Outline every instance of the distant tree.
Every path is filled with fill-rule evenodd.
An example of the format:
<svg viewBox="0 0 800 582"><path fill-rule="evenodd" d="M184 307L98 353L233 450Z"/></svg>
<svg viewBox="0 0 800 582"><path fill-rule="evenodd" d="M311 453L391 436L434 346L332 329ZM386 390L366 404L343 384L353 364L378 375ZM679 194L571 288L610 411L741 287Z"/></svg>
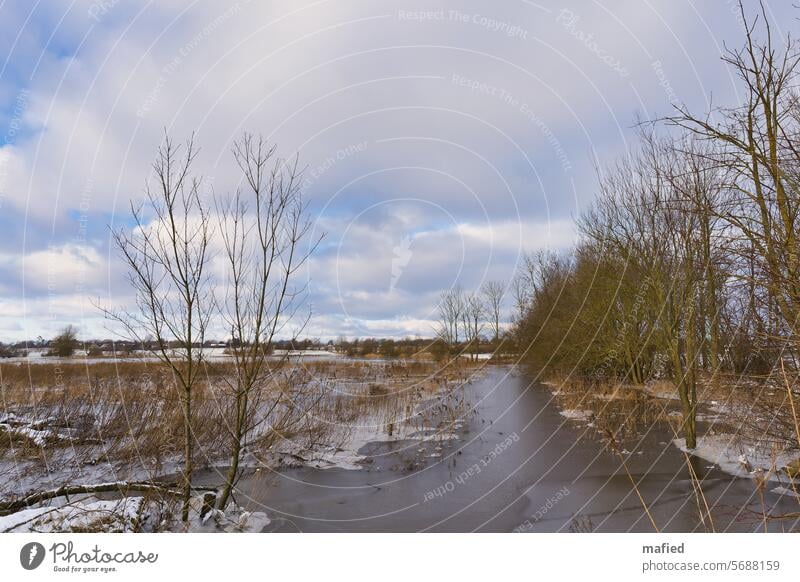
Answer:
<svg viewBox="0 0 800 582"><path fill-rule="evenodd" d="M514 307L513 318L517 324L523 320L534 298L534 293L536 288L537 271L544 258L542 250L538 253L534 254L525 254L517 268L517 272L511 282L511 291Z"/></svg>
<svg viewBox="0 0 800 582"><path fill-rule="evenodd" d="M21 350L17 349L15 346L7 344L0 344L0 358L5 358L16 357L22 354Z"/></svg>
<svg viewBox="0 0 800 582"><path fill-rule="evenodd" d="M50 354L59 357L69 357L73 355L78 344L77 339L77 328L71 325L68 325L52 340L51 345Z"/></svg>
<svg viewBox="0 0 800 582"><path fill-rule="evenodd" d="M502 282L498 281L488 281L482 287L481 291L485 304L484 308L493 336L495 343L499 340L501 324L501 314L505 293L505 288Z"/></svg>
<svg viewBox="0 0 800 582"><path fill-rule="evenodd" d="M437 338L431 344L429 348L431 354L435 361L440 362L444 360L448 354L449 348L448 344L441 339Z"/></svg>
<svg viewBox="0 0 800 582"><path fill-rule="evenodd" d="M382 342L381 347L381 353L384 357L389 358L394 358L398 355L396 346L395 341L391 339L387 339Z"/></svg>
<svg viewBox="0 0 800 582"><path fill-rule="evenodd" d="M451 347L459 343L459 330L466 312L464 293L460 287L455 287L442 293L440 297L439 308L439 319L437 331L437 336L443 341Z"/></svg>
<svg viewBox="0 0 800 582"><path fill-rule="evenodd" d="M360 349L361 355L368 355L377 353L378 344L375 338L365 338L361 343L361 347Z"/></svg>
<svg viewBox="0 0 800 582"><path fill-rule="evenodd" d="M463 330L464 328L465 338L471 348L473 359L477 359L479 351L480 338L484 325L485 312L483 303L478 293L469 293L464 300L464 308L462 312Z"/></svg>

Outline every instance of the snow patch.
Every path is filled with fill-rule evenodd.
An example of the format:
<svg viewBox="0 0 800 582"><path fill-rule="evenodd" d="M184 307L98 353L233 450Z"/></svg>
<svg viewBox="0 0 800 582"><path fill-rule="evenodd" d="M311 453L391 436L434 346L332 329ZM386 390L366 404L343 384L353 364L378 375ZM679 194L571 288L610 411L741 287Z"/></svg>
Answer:
<svg viewBox="0 0 800 582"><path fill-rule="evenodd" d="M76 501L59 507L42 507L27 509L0 518L0 532L39 532L43 533L62 532L85 532L90 531L119 532L130 531L141 507L142 497L130 497L117 500Z"/></svg>
<svg viewBox="0 0 800 582"><path fill-rule="evenodd" d="M719 434L697 438L697 447L693 450L686 449L685 439L679 438L672 441L681 450L715 464L727 473L740 477L749 477L759 474L765 475L771 481L785 482L791 480L782 469L800 460L800 452L762 445L730 434Z"/></svg>
<svg viewBox="0 0 800 582"><path fill-rule="evenodd" d="M771 492L780 495L784 495L797 498L800 498L800 494L792 489L783 486L779 486L772 489Z"/></svg>
<svg viewBox="0 0 800 582"><path fill-rule="evenodd" d="M565 409L560 411L561 415L569 419L578 420L587 420L591 418L593 413L591 411L576 409Z"/></svg>

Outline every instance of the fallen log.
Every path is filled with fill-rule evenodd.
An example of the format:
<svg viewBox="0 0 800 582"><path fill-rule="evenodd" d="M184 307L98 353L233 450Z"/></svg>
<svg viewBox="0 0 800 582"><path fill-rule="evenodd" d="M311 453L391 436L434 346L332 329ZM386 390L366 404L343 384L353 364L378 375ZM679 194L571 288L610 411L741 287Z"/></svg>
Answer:
<svg viewBox="0 0 800 582"><path fill-rule="evenodd" d="M9 514L42 502L61 497L84 494L111 492L118 492L126 497L130 492L156 492L167 495L183 495L182 491L177 489L178 483L136 482L121 481L89 485L64 485L54 489L32 493L16 499L8 500L0 500L0 514ZM192 487L193 490L206 491L213 491L217 488L209 487Z"/></svg>

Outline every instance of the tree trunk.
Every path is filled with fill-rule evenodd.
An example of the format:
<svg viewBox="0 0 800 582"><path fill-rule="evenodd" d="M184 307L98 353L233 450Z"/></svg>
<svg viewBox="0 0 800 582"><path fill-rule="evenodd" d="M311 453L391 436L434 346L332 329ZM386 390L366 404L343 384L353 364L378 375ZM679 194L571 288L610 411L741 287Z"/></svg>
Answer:
<svg viewBox="0 0 800 582"><path fill-rule="evenodd" d="M184 462L182 519L184 523L188 522L189 516L189 511L192 487L193 459L193 443L191 419L191 389L187 389L185 397L184 410Z"/></svg>
<svg viewBox="0 0 800 582"><path fill-rule="evenodd" d="M125 497L131 491L146 492L156 492L162 494L178 495L183 496L182 488L178 489L180 483L134 482L121 481L112 483L105 483L97 485L65 485L54 489L32 493L21 498L9 501L0 501L0 513L5 514L15 512L39 503L60 497L74 495L107 492L118 492Z"/></svg>
<svg viewBox="0 0 800 582"><path fill-rule="evenodd" d="M697 372L697 358L698 354L696 338L697 328L697 317L692 298L690 300L685 325L685 337L683 354L684 364L682 360L679 346L679 342L675 342L674 358L677 364L676 374L679 396L682 404L683 422L683 430L687 449L692 450L696 448L697 441L696 430L696 415L697 403L696 394Z"/></svg>
<svg viewBox="0 0 800 582"><path fill-rule="evenodd" d="M231 464L227 473L224 487L217 505L218 509L224 510L227 504L237 479L240 461L244 428L246 422L247 402L247 395L240 393L237 399L237 407L236 424L234 430L234 438L232 439Z"/></svg>

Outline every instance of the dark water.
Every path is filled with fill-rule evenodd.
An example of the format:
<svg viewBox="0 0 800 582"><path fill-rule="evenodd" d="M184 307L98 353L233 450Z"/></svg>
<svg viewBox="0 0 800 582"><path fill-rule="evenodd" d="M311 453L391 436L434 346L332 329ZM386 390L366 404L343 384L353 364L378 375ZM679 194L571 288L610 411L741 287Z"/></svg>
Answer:
<svg viewBox="0 0 800 582"><path fill-rule="evenodd" d="M702 480L702 487L712 518L701 518L702 501L696 496L685 456L670 443L673 436L668 427L656 422L619 445L631 453L625 455L628 477L619 456L609 451L595 429L562 416L549 390L527 378L513 375L508 368L489 368L484 377L465 387L477 413L459 431L459 439L443 443L412 441L368 444L358 452L372 459L364 470L292 468L243 478L236 500L251 510L266 511L273 519L268 531L356 532L475 531L498 532L520 531L543 532L592 531L620 532L654 530L630 481L634 481L661 531L763 531L762 499L752 480L729 476L705 461L692 459L694 469ZM763 494L763 503L772 513L798 512L798 500L769 493L768 487ZM766 527L775 531L798 529L796 520L770 520ZM411 468L423 458L426 464L420 468Z"/></svg>

